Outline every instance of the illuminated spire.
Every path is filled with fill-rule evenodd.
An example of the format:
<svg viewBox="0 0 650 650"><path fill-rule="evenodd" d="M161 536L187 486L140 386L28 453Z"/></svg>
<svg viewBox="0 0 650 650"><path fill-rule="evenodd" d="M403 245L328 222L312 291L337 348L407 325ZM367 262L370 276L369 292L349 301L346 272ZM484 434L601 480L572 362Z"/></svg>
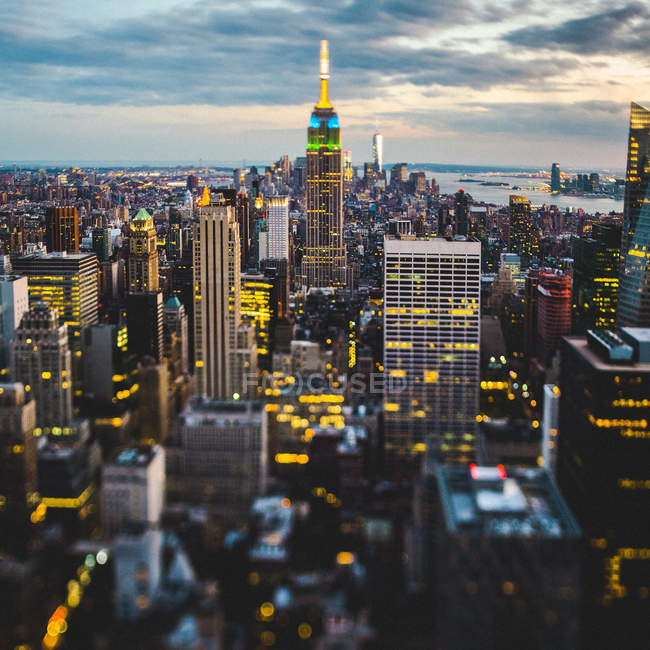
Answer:
<svg viewBox="0 0 650 650"><path fill-rule="evenodd" d="M320 82L321 90L319 102L317 103L316 108L325 108L323 109L333 108L329 100L328 95L329 64L329 55L328 40L321 40L320 59Z"/></svg>
<svg viewBox="0 0 650 650"><path fill-rule="evenodd" d="M204 188L203 194L197 205L200 207L203 206L209 206L210 204L210 191L208 186L206 185Z"/></svg>

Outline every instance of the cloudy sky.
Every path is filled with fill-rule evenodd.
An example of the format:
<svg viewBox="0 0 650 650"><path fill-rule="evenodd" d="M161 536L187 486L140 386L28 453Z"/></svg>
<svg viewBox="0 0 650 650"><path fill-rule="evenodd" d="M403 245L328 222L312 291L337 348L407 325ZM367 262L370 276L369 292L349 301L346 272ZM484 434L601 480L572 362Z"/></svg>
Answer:
<svg viewBox="0 0 650 650"><path fill-rule="evenodd" d="M275 160L283 153L302 155L308 118L318 93L318 54L320 38L329 38L332 62L331 97L341 119L343 142L357 164L370 158L370 142L377 118L385 136L385 161L548 166L555 159L568 168L620 168L624 166L629 101L650 104L650 7L647 3L612 0L499 0L495 2L472 0L203 0L0 0L0 160L223 160Z"/></svg>

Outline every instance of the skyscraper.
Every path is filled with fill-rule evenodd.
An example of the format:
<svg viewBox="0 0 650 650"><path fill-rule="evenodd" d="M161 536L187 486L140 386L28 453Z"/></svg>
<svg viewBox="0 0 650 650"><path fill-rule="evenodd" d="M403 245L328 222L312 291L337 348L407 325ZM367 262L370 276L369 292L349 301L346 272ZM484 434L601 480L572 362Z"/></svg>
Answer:
<svg viewBox="0 0 650 650"><path fill-rule="evenodd" d="M79 238L78 215L76 207L49 207L46 212L46 244L48 252L59 251L65 251L71 253L75 253L79 252Z"/></svg>
<svg viewBox="0 0 650 650"><path fill-rule="evenodd" d="M585 334L589 328L611 328L615 325L619 283L621 228L616 225L594 223L592 227L591 237L573 238L573 323L572 330L574 334Z"/></svg>
<svg viewBox="0 0 650 650"><path fill-rule="evenodd" d="M397 473L407 469L418 453L425 450L426 436L430 435L433 443L444 459L468 461L473 458L475 446L474 432L478 407L480 321L480 243L473 241L453 241L440 238L430 239L396 235L385 237L384 348L385 450L388 467Z"/></svg>
<svg viewBox="0 0 650 650"><path fill-rule="evenodd" d="M271 197L268 202L268 244L267 259L287 260L289 256L289 196L278 196L276 197Z"/></svg>
<svg viewBox="0 0 650 650"><path fill-rule="evenodd" d="M162 362L164 353L163 334L163 299L161 290L153 292L147 292L129 293L126 298L128 341L128 349L130 354L134 354L138 357L151 356L158 363Z"/></svg>
<svg viewBox="0 0 650 650"><path fill-rule="evenodd" d="M30 305L40 302L45 302L52 308L56 308L61 323L67 324L70 330L70 339L79 338L81 329L98 321L98 264L96 255L91 253L76 253L57 252L44 255L27 255L14 260L13 265L15 273L27 276Z"/></svg>
<svg viewBox="0 0 650 650"><path fill-rule="evenodd" d="M373 136L372 152L373 156L374 171L381 174L383 167L383 136L377 129Z"/></svg>
<svg viewBox="0 0 650 650"><path fill-rule="evenodd" d="M189 354L188 349L188 318L183 306L176 296L172 296L164 305L163 316L163 327L165 358L172 368L174 373L174 376L187 373L189 368L188 365Z"/></svg>
<svg viewBox="0 0 650 650"><path fill-rule="evenodd" d="M110 257L112 253L112 245L111 230L108 228L100 227L98 228L94 228L92 232L92 247L100 262L106 262Z"/></svg>
<svg viewBox="0 0 650 650"><path fill-rule="evenodd" d="M342 158L339 120L328 97L329 54L327 41L321 41L320 69L321 89L320 98L313 111L308 126L306 192L307 227L305 252L302 261L308 287L326 287L344 284L346 259L343 237L343 193Z"/></svg>
<svg viewBox="0 0 650 650"><path fill-rule="evenodd" d="M233 386L231 364L237 341L237 332L240 322L240 247L238 227L233 207L219 195L213 198L207 189L200 203L194 243L194 304L195 360L198 393L212 398L231 399L236 390Z"/></svg>
<svg viewBox="0 0 650 650"><path fill-rule="evenodd" d="M571 277L558 270L546 269L540 272L537 288L537 356L545 365L550 363L552 357L559 348L562 336L570 335L571 329Z"/></svg>
<svg viewBox="0 0 650 650"><path fill-rule="evenodd" d="M25 544L21 531L28 523L28 514L37 503L37 438L33 435L36 424L36 412L34 400L25 401L25 393L23 385L19 383L0 384L0 468L0 494L2 494L2 507L0 511L0 546L3 550Z"/></svg>
<svg viewBox="0 0 650 650"><path fill-rule="evenodd" d="M56 309L50 310L45 303L38 303L24 315L19 326L16 330L12 350L12 374L15 380L21 382L36 402L36 419L39 427L68 425L72 419L72 402L71 357L68 343L67 326L59 323Z"/></svg>
<svg viewBox="0 0 650 650"><path fill-rule="evenodd" d="M559 163L553 163L551 171L551 181L550 188L552 193L559 193L561 189L561 177Z"/></svg>
<svg viewBox="0 0 650 650"><path fill-rule="evenodd" d="M522 262L522 266L527 267L533 258L537 257L539 251L538 234L532 223L531 208L530 200L522 196L510 195L509 209L510 251L519 255Z"/></svg>
<svg viewBox="0 0 650 650"><path fill-rule="evenodd" d="M469 200L468 196L463 189L459 189L454 196L454 210L455 234L464 236L468 236L469 208Z"/></svg>
<svg viewBox="0 0 650 650"><path fill-rule="evenodd" d="M141 209L130 223L128 273L129 291L137 293L158 291L158 259L156 230L151 216L145 209Z"/></svg>
<svg viewBox="0 0 650 650"><path fill-rule="evenodd" d="M28 309L29 305L28 290L28 282L27 278L15 275L0 275L0 368L6 368L9 363L11 343L16 329L19 325L23 315Z"/></svg>
<svg viewBox="0 0 650 650"><path fill-rule="evenodd" d="M646 328L625 328L618 330L589 330L586 337L566 337L562 348L559 440L557 470L559 484L584 531L586 560L584 585L586 600L585 638L582 647L592 650L608 650L612 648L643 648L646 644L650 565L648 513L650 509L650 476L648 464L648 445L650 441L650 335Z"/></svg>
<svg viewBox="0 0 650 650"><path fill-rule="evenodd" d="M622 326L632 326L645 327L650 326L650 252L650 110L632 102L631 107L624 208L624 225L621 250L621 273L619 297L617 311L617 325Z"/></svg>

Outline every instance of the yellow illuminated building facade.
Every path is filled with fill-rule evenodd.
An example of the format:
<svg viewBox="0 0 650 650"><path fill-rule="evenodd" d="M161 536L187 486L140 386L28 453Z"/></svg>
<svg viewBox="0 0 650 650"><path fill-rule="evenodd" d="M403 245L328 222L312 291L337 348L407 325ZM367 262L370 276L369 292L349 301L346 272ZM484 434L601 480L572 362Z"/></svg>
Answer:
<svg viewBox="0 0 650 650"><path fill-rule="evenodd" d="M479 382L480 308L480 243L476 241L451 241L441 238L428 239L411 236L387 236L384 243L385 267L384 290L384 369L385 455L389 470L398 474L416 466L415 459L430 443L447 462L468 462L474 458L476 444L475 435Z"/></svg>
<svg viewBox="0 0 650 650"><path fill-rule="evenodd" d="M302 261L303 275L308 287L344 286L346 259L343 237L343 163L340 136L340 126L338 117L328 97L329 63L328 41L322 41L320 63L321 94L309 121L306 157L306 193L305 198L307 218L306 244Z"/></svg>
<svg viewBox="0 0 650 650"><path fill-rule="evenodd" d="M240 254L239 231L233 208L219 194L212 198L206 192L200 203L194 241L194 316L195 338L195 372L199 394L218 399L231 399L238 391L233 379L235 354L238 344L237 335L240 324L241 303Z"/></svg>
<svg viewBox="0 0 650 650"><path fill-rule="evenodd" d="M133 293L155 292L159 289L157 239L156 230L154 226L153 219L145 209L141 209L130 223L129 242L128 277L129 291Z"/></svg>
<svg viewBox="0 0 650 650"><path fill-rule="evenodd" d="M522 264L525 267L529 265L532 259L536 258L539 254L539 234L537 229L533 225L532 220L530 200L522 196L510 195L509 204L509 251L520 256Z"/></svg>
<svg viewBox="0 0 650 650"><path fill-rule="evenodd" d="M258 353L262 355L268 355L270 350L270 326L272 318L272 300L273 284L263 274L242 274L241 279L241 319L254 325Z"/></svg>
<svg viewBox="0 0 650 650"><path fill-rule="evenodd" d="M617 324L621 326L650 327L650 110L632 102L631 108L624 208L624 224L621 248L621 268L619 297L617 309Z"/></svg>

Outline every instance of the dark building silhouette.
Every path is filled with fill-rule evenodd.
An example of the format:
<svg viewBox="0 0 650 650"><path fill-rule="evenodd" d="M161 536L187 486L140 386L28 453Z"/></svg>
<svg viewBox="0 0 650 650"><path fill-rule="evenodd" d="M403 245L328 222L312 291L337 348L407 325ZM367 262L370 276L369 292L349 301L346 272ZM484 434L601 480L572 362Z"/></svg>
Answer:
<svg viewBox="0 0 650 650"><path fill-rule="evenodd" d="M650 258L647 253L650 249L650 185L650 111L632 102L631 109L624 209L624 225L621 249L621 276L617 314L617 325L622 326L630 326L645 327L650 326Z"/></svg>
<svg viewBox="0 0 650 650"><path fill-rule="evenodd" d="M621 228L615 225L605 224L593 224L591 236L573 239L573 260L572 333L584 335L589 328L611 328L615 325L619 283Z"/></svg>
<svg viewBox="0 0 650 650"><path fill-rule="evenodd" d="M562 350L560 412L557 465L558 483L583 529L586 542L585 580L585 612L583 649L647 648L648 603L650 580L650 471L648 463L648 445L650 441L650 332L640 328L625 328L618 330L589 330L586 337L565 337Z"/></svg>
<svg viewBox="0 0 650 650"><path fill-rule="evenodd" d="M59 251L64 251L72 253L79 253L79 229L77 208L73 207L49 207L46 212L46 244L48 252Z"/></svg>

